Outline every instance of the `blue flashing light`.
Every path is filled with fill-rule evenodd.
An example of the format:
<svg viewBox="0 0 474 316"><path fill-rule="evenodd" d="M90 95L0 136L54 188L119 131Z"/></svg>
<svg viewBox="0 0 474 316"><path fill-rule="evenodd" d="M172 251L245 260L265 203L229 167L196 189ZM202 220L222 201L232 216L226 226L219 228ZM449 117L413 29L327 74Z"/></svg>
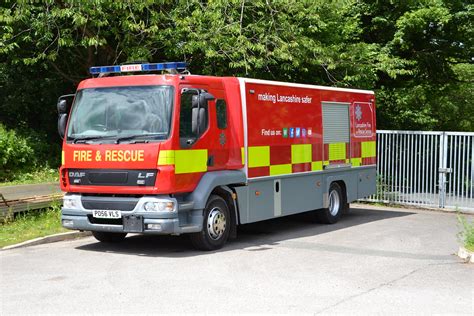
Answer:
<svg viewBox="0 0 474 316"><path fill-rule="evenodd" d="M91 67L89 72L93 75L97 75L103 73L117 73L132 72L155 71L159 71L172 69L176 69L176 70L180 69L182 70L186 69L187 63L185 62L167 62L165 63L161 63L139 64L132 64L112 66L105 66Z"/></svg>

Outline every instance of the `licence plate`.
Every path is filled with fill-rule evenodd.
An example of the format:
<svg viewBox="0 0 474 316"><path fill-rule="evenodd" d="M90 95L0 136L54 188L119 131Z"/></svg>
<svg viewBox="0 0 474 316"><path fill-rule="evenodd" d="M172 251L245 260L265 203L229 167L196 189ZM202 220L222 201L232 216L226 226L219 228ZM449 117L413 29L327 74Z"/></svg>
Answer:
<svg viewBox="0 0 474 316"><path fill-rule="evenodd" d="M117 210L93 210L92 213L93 217L96 218L97 218L116 219L121 218L121 211Z"/></svg>

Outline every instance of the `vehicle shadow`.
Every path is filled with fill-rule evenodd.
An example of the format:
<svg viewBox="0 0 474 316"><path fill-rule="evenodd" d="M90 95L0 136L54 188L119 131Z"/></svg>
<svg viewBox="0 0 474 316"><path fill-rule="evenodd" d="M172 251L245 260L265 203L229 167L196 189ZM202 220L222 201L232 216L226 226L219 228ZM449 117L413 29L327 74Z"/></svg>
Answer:
<svg viewBox="0 0 474 316"><path fill-rule="evenodd" d="M282 241L328 233L334 231L372 222L412 215L416 213L403 211L358 209L353 209L337 223L332 225L317 224L311 221L311 214L305 213L239 226L237 238L229 241L222 249L209 252L196 251L192 246L187 235L174 236L134 235L127 237L123 242L115 244L107 244L94 241L88 244L76 247L77 250L86 251L92 251L104 253L116 253L139 256L162 257L171 257L175 258L210 255L214 253L246 248L250 251L268 250L270 245L275 245Z"/></svg>

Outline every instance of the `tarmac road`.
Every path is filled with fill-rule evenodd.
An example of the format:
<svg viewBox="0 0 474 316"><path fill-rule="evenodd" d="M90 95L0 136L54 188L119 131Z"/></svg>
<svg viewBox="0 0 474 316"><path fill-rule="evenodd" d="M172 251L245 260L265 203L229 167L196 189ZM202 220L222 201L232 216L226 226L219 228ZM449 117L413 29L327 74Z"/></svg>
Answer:
<svg viewBox="0 0 474 316"><path fill-rule="evenodd" d="M119 245L98 244L93 237L0 252L0 284L1 297L0 314L52 313L56 314L177 313L345 313L349 314L384 313L408 314L439 313L473 314L474 268L452 255L459 249L456 234L459 230L455 214L415 210L375 208L359 206L337 224L328 226L310 223L303 215L249 225L240 230L237 240L231 242L222 250L214 252L198 252L193 250L185 237L155 237L131 236Z"/></svg>

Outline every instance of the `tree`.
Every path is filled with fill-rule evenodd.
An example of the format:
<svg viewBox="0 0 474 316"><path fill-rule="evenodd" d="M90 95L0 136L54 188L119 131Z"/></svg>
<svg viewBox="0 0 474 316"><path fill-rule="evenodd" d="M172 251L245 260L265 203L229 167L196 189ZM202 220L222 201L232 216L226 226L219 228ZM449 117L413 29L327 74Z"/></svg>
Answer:
<svg viewBox="0 0 474 316"><path fill-rule="evenodd" d="M473 5L466 1L455 0L393 1L363 0L335 1L257 0L117 1L105 0L83 1L26 2L4 1L0 8L0 120L10 127L22 126L47 131L51 143L57 142L55 104L57 96L72 92L79 81L89 76L88 68L95 65L119 64L127 61L144 60L151 62L182 60L189 62L191 72L215 75L231 75L346 87L375 89L378 102L379 128L418 129L473 130L472 77Z"/></svg>
<svg viewBox="0 0 474 316"><path fill-rule="evenodd" d="M473 96L472 80L473 66L473 50L474 28L472 23L474 16L474 6L466 1L406 1L400 2L366 1L358 7L364 31L362 38L369 43L377 43L392 56L397 57L404 61L406 73L398 76L387 76L383 73L379 73L379 79L376 85L379 109L379 126L389 129L454 130L474 131L474 106L471 101Z"/></svg>

